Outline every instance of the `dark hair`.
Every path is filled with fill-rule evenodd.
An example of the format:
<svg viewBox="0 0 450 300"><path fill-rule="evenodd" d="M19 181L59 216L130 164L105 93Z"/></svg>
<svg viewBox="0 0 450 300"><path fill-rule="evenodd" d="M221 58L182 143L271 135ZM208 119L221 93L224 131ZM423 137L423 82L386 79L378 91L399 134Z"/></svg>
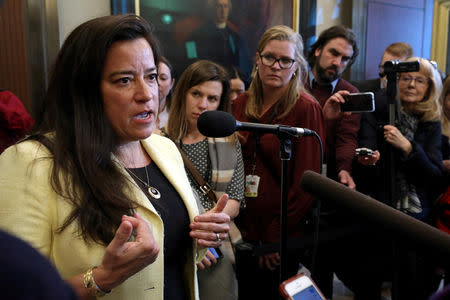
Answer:
<svg viewBox="0 0 450 300"><path fill-rule="evenodd" d="M244 84L245 89L249 88L248 87L248 84L244 78L242 71L237 67L236 66L232 66L228 68L227 69L229 76L230 80L233 79L240 79Z"/></svg>
<svg viewBox="0 0 450 300"><path fill-rule="evenodd" d="M231 112L230 95L230 86L228 72L220 65L211 61L205 60L200 60L187 67L180 77L176 85L169 114L169 118L167 126L167 133L171 139L178 140L184 137L187 132L186 107L186 95L189 89L195 86L208 81L219 81L222 85L222 93L219 106L216 110L228 112Z"/></svg>
<svg viewBox="0 0 450 300"><path fill-rule="evenodd" d="M100 87L102 74L108 50L115 42L145 38L151 47L156 64L160 56L158 42L152 34L152 27L142 18L135 15L116 15L93 19L82 24L72 31L62 46L53 68L44 102L41 120L34 133L30 138L43 144L51 151L53 162L51 180L53 189L72 204L74 208L59 230L61 233L72 221L78 221L81 235L86 239L90 238L95 241L106 245L111 241L120 223L122 214L130 214L135 206L134 202L125 193L127 182L126 178L117 167L112 158L112 154L117 146L117 137L105 113Z"/></svg>
<svg viewBox="0 0 450 300"><path fill-rule="evenodd" d="M348 66L353 64L359 52L358 46L357 45L355 36L352 30L346 27L341 25L336 25L338 26L333 26L327 29L321 33L317 41L312 45L310 50L308 53L307 61L311 68L315 65L316 58L315 53L316 49L321 48L321 49L331 40L337 38L343 38L352 46L353 50L353 54L349 62Z"/></svg>
<svg viewBox="0 0 450 300"><path fill-rule="evenodd" d="M174 80L175 78L175 72L173 67L169 60L164 56L161 56L160 55L158 64L161 63L165 64L168 68L170 72L171 80ZM166 100L163 108L159 107L159 111L161 112L162 111L167 107L167 109L170 109L170 105L171 99L173 96L173 88L168 92L170 93L166 96ZM159 69L158 72L159 74Z"/></svg>
<svg viewBox="0 0 450 300"><path fill-rule="evenodd" d="M171 78L175 78L175 71L172 65L168 59L164 56L160 56L159 58L159 62L157 63L163 63L169 68L170 72Z"/></svg>

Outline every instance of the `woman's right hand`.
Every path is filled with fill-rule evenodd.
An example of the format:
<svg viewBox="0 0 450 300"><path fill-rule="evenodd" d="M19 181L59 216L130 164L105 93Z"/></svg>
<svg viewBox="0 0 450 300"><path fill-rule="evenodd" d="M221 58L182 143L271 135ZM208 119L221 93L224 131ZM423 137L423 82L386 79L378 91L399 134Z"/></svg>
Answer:
<svg viewBox="0 0 450 300"><path fill-rule="evenodd" d="M127 279L155 261L159 253L160 249L154 238L148 223L136 212L133 217L129 216L122 216L122 221L113 239L106 249L102 262L98 267L94 269L93 274L94 280L101 290L105 291L109 291L118 286ZM134 229L136 233L136 237L135 241L129 241Z"/></svg>

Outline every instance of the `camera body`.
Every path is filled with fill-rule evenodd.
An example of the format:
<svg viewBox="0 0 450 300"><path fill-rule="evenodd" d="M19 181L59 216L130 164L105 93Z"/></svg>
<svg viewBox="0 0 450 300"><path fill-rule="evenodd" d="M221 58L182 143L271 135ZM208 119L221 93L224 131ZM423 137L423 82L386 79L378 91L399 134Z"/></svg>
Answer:
<svg viewBox="0 0 450 300"><path fill-rule="evenodd" d="M368 148L357 148L355 151L355 155L358 156L372 156L374 153L374 151Z"/></svg>
<svg viewBox="0 0 450 300"><path fill-rule="evenodd" d="M414 61L406 62L402 62L398 60L393 60L389 61L386 61L383 66L383 74L392 73L411 72L415 72L419 71L420 67L420 63L418 60Z"/></svg>

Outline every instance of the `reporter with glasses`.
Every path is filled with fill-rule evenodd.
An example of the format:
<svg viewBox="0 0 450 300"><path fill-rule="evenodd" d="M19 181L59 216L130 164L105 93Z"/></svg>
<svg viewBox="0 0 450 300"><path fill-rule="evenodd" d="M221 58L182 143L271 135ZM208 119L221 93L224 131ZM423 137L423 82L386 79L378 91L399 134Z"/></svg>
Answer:
<svg viewBox="0 0 450 300"><path fill-rule="evenodd" d="M237 120L244 122L254 122L264 124L278 124L313 129L324 141L324 132L322 110L320 104L306 92L302 80L307 69L307 64L303 54L303 44L301 36L290 28L285 26L274 26L266 31L259 41L252 73L252 81L247 92L239 96L233 104L233 111ZM243 131L239 134L242 148L246 179L246 207L236 219L244 240L255 247L280 241L281 166L280 153L280 143L277 137L271 134L261 134ZM288 238L301 237L305 231L305 217L314 199L299 187L300 178L305 170L320 171L320 150L318 142L313 138L292 138L292 155L288 171L289 182L288 201ZM279 274L280 256L277 250L260 257L251 256L244 260L236 258L239 293L239 299L277 299L279 295ZM293 249L287 253L287 272L289 276L296 274L301 257L299 249Z"/></svg>
<svg viewBox="0 0 450 300"><path fill-rule="evenodd" d="M439 190L433 187L440 177L443 169L441 147L441 126L440 122L441 108L439 101L442 88L442 83L440 75L435 65L427 59L413 57L405 60L407 62L419 60L421 68L416 72L399 73L398 78L397 112L395 124L367 127L360 134L360 146L366 146L379 151L379 159L364 163L368 172L375 172L382 178L388 176L390 166L385 163L390 151L394 151L395 192L393 196L393 207L413 217L429 223L431 205L438 195ZM400 299L425 299L429 296L424 287L426 280L422 276L427 255L417 251L409 240L398 242L397 254L392 261L399 275L397 284L393 288L399 287L396 292ZM389 192L384 185L383 180L373 182L372 190L376 199L389 204ZM390 249L384 249L387 259L392 259ZM390 268L392 264L386 261L385 268ZM361 139L367 144L361 145ZM375 269L384 267L380 265Z"/></svg>

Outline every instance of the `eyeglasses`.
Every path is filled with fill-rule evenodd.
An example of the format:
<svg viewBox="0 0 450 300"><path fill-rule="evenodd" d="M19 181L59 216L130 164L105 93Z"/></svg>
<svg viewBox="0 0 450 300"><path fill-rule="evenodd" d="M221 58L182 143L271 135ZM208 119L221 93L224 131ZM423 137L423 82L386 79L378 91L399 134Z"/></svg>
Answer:
<svg viewBox="0 0 450 300"><path fill-rule="evenodd" d="M418 85L423 86L427 85L429 83L429 79L428 78L420 77L415 77L409 76L405 75L407 76L400 76L399 81L399 83L404 84L410 84L413 80Z"/></svg>
<svg viewBox="0 0 450 300"><path fill-rule="evenodd" d="M263 65L270 67L272 67L277 61L281 69L287 69L291 68L295 61L294 59L286 58L285 57L279 58L278 59L268 54L265 55L259 54L259 56Z"/></svg>

